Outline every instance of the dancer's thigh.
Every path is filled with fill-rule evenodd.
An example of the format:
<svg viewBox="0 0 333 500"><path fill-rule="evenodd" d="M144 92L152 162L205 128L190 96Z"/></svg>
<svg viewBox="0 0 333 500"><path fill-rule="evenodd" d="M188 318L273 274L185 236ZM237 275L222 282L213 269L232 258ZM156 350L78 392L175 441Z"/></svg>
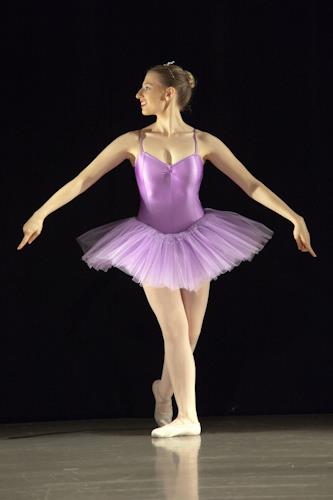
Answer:
<svg viewBox="0 0 333 500"><path fill-rule="evenodd" d="M172 290L166 287L154 287L146 285L142 285L149 304L155 315L162 331L164 339L180 338L183 336L188 335L188 325L187 318L181 294L180 289Z"/></svg>

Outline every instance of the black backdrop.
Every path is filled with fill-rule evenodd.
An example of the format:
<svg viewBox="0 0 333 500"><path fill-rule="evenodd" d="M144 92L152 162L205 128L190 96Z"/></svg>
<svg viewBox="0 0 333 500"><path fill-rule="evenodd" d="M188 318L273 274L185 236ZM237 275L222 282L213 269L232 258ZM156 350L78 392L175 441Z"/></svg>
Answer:
<svg viewBox="0 0 333 500"><path fill-rule="evenodd" d="M116 267L108 272L90 270L81 260L82 252L74 238L88 229L120 218L137 215L139 196L131 163L126 161L100 179L90 189L46 218L42 235L21 251L15 250L23 236L22 225L55 192L92 161L105 146L122 133L149 125L156 117L143 117L135 95L149 66L174 60L197 77L198 87L192 103L193 113L183 113L184 122L220 137L251 172L305 219L317 257L299 251L292 235L293 224L250 198L211 164L207 161L200 196L203 206L235 211L262 222L275 231L273 238L258 256L213 281L202 331L195 353L198 415L332 412L331 267L331 204L332 166L328 153L331 131L329 105L332 59L332 17L327 3L311 1L229 1L196 4L80 2L36 6L8 4L3 15L3 115L5 119L2 174L2 299L0 420L6 422L52 419L153 416L152 381L160 376L163 357L163 343L159 326L141 287Z"/></svg>

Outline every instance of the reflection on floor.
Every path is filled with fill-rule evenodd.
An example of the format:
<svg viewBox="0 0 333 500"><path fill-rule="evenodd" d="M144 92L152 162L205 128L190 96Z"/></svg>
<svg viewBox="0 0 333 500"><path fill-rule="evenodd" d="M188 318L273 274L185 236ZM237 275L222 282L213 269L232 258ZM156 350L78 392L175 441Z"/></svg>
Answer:
<svg viewBox="0 0 333 500"><path fill-rule="evenodd" d="M108 419L2 424L0 428L0 500L116 500L120 499L149 500L250 499L255 500L274 499L333 499L333 414L244 416L201 418L202 435L167 438L151 438L150 431L157 426L152 419Z"/></svg>

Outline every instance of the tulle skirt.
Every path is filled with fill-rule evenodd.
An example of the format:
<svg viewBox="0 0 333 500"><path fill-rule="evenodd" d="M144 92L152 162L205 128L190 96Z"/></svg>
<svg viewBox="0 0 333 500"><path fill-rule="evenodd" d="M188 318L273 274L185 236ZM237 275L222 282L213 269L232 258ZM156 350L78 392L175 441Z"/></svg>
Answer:
<svg viewBox="0 0 333 500"><path fill-rule="evenodd" d="M132 276L132 280L141 286L167 287L171 289L184 288L195 292L206 280L216 280L219 275L231 270L243 261L251 261L273 236L274 231L259 222L232 211L224 211L211 208L204 208L204 215L183 231L165 234L139 220L135 216L118 220L93 228L78 236L76 240L84 253L81 258L91 269L107 271L114 266Z"/></svg>

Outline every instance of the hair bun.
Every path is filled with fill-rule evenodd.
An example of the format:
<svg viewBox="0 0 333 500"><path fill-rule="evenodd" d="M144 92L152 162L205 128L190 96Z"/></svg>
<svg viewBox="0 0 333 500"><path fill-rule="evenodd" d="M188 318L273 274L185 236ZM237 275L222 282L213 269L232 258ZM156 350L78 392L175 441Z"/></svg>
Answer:
<svg viewBox="0 0 333 500"><path fill-rule="evenodd" d="M196 84L195 81L194 77L192 73L186 70L184 70L185 75L188 81L191 88L194 88Z"/></svg>

